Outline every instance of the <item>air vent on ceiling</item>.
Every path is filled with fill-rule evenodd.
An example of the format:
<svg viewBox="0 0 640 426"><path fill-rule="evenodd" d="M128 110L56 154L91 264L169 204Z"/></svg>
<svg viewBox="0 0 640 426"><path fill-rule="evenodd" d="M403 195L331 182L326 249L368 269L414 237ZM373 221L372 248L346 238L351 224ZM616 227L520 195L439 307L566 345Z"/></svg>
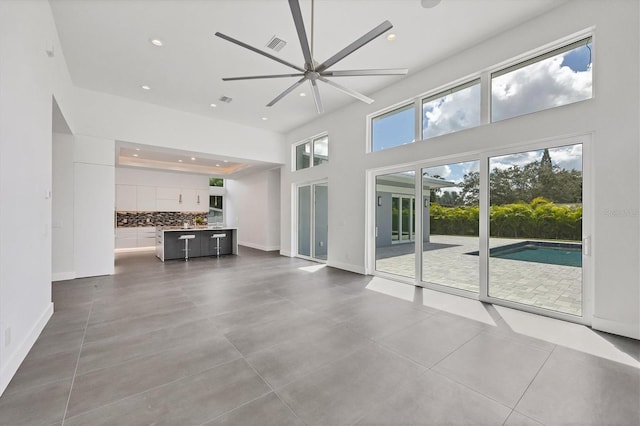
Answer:
<svg viewBox="0 0 640 426"><path fill-rule="evenodd" d="M222 96L218 99L222 102L229 103L232 101L232 98L225 96Z"/></svg>
<svg viewBox="0 0 640 426"><path fill-rule="evenodd" d="M287 43L285 40L281 39L274 35L271 40L267 43L266 47L271 49L277 52L279 52Z"/></svg>

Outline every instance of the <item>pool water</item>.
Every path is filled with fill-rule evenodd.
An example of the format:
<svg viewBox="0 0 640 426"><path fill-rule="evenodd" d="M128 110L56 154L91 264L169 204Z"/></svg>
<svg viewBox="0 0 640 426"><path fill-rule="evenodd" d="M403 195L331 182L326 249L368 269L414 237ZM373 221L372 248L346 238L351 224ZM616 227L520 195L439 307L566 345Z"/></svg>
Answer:
<svg viewBox="0 0 640 426"><path fill-rule="evenodd" d="M503 246L494 247L490 249L490 257L505 259L566 266L578 267L582 267L582 247L580 243L551 242L541 241L524 241ZM479 256L479 251L473 251L465 254Z"/></svg>
<svg viewBox="0 0 640 426"><path fill-rule="evenodd" d="M536 244L528 244L519 247L507 248L493 252L493 249L490 257L540 263L560 265L578 267L582 267L582 255L580 246L575 247L553 247L543 246Z"/></svg>

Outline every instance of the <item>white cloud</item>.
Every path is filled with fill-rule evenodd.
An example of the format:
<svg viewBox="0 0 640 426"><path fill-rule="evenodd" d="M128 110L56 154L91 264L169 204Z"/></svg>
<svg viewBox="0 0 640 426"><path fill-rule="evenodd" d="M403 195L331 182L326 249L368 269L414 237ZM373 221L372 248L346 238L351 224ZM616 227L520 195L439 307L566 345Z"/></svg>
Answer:
<svg viewBox="0 0 640 426"><path fill-rule="evenodd" d="M562 169L571 170L582 170L582 144L573 145L549 149L549 153L553 164L558 166ZM496 168L500 170L505 170L515 165L519 167L523 167L530 163L541 160L543 154L543 150L537 150L490 158L490 170Z"/></svg>
<svg viewBox="0 0 640 426"><path fill-rule="evenodd" d="M447 179L451 174L451 169L449 165L442 165L444 166L429 167L431 168L424 169L424 171L427 175L432 177L439 176L440 178Z"/></svg>
<svg viewBox="0 0 640 426"><path fill-rule="evenodd" d="M480 86L477 84L424 104L423 109L424 118L423 121L423 139L453 132L459 130L476 126L480 124Z"/></svg>
<svg viewBox="0 0 640 426"><path fill-rule="evenodd" d="M492 79L492 119L496 121L590 98L592 94L592 76L591 69L577 72L572 70L569 66L562 66L563 59L567 52L524 67Z"/></svg>

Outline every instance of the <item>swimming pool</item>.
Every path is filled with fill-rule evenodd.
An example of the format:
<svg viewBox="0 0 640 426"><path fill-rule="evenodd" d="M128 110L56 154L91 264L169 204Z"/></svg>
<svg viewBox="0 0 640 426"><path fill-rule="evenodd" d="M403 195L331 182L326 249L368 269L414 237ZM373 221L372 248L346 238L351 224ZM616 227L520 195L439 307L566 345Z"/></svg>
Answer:
<svg viewBox="0 0 640 426"><path fill-rule="evenodd" d="M580 243L561 243L534 241L524 241L522 242L496 247L490 249L490 257L549 264L578 267L582 267L582 247ZM467 254L478 255L477 251Z"/></svg>

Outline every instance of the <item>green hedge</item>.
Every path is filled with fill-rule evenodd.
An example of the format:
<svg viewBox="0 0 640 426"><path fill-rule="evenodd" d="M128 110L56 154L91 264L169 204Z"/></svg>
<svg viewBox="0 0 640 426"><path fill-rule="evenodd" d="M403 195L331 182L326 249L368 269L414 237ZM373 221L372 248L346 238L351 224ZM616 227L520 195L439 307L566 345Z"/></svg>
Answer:
<svg viewBox="0 0 640 426"><path fill-rule="evenodd" d="M581 241L582 217L582 205L557 205L539 196L530 203L519 203L490 206L490 235L496 237L531 238L572 240ZM477 236L479 232L479 208L475 206L445 207L435 203L430 205L430 222L431 234L450 235L468 235Z"/></svg>

